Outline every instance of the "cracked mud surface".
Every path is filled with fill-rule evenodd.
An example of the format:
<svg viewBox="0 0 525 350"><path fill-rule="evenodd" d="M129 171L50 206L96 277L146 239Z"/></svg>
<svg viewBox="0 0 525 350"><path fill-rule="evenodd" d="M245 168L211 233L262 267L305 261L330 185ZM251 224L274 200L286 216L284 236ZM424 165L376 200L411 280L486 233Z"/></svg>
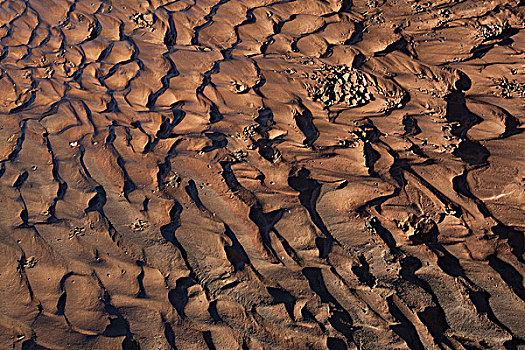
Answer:
<svg viewBox="0 0 525 350"><path fill-rule="evenodd" d="M525 349L525 291L524 282L525 182L524 91L525 59L525 1L297 0L91 1L17 0L0 2L0 204L0 349Z"/></svg>

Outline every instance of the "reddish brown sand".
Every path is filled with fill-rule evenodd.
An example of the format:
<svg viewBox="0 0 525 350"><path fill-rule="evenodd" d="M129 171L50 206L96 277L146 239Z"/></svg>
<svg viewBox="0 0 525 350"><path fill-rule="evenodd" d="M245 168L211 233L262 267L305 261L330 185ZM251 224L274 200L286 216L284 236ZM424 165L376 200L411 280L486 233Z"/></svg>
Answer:
<svg viewBox="0 0 525 350"><path fill-rule="evenodd" d="M1 2L0 91L0 349L525 349L525 289L524 285L525 177L525 2L521 0L346 0L145 0L6 0Z"/></svg>

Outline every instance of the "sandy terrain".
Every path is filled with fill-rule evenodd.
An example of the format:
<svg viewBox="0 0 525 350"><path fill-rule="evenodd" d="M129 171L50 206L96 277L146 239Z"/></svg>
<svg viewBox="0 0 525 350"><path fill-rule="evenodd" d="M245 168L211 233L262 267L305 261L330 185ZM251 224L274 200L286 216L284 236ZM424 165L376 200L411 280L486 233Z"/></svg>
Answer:
<svg viewBox="0 0 525 350"><path fill-rule="evenodd" d="M521 0L165 0L5 0L0 3L0 314L0 349L525 349L525 243L525 2Z"/></svg>

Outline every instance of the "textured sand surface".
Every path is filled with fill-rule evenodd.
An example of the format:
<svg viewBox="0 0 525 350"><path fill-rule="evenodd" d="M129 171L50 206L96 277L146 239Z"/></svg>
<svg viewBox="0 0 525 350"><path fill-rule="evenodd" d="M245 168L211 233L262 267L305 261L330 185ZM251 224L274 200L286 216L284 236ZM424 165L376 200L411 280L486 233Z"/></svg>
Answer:
<svg viewBox="0 0 525 350"><path fill-rule="evenodd" d="M0 8L0 349L525 349L524 231L525 227L525 4L524 0L346 0L105 0L4 0Z"/></svg>

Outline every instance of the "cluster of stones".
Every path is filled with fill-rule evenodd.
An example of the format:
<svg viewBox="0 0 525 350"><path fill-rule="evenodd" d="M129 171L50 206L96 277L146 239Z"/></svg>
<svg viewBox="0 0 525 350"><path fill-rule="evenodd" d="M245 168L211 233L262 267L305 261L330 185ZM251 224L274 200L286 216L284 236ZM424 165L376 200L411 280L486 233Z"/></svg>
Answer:
<svg viewBox="0 0 525 350"><path fill-rule="evenodd" d="M38 259L33 256L32 256L27 259L28 260L23 259L25 260L22 265L25 268L32 268L37 264L38 260Z"/></svg>
<svg viewBox="0 0 525 350"><path fill-rule="evenodd" d="M247 137L254 136L257 132L258 125L256 124L252 124L250 125L245 127L242 132L245 137Z"/></svg>
<svg viewBox="0 0 525 350"><path fill-rule="evenodd" d="M68 239L70 239L70 240L77 236L83 236L85 232L85 228L83 227L73 227L75 228L71 229L69 234Z"/></svg>
<svg viewBox="0 0 525 350"><path fill-rule="evenodd" d="M379 1L377 0L368 0L366 5L370 8L375 8L379 6Z"/></svg>
<svg viewBox="0 0 525 350"><path fill-rule="evenodd" d="M497 23L495 24L485 24L478 27L477 29L479 33L479 36L486 40L491 39L497 37L502 34L504 30L508 28L508 24L507 23L501 24Z"/></svg>
<svg viewBox="0 0 525 350"><path fill-rule="evenodd" d="M427 242L435 242L439 233L436 222L430 218L426 217L418 217L411 213L406 219L400 222L397 222L397 226L406 234L408 239L414 244L419 244Z"/></svg>
<svg viewBox="0 0 525 350"><path fill-rule="evenodd" d="M148 227L148 223L146 221L139 219L135 222L131 223L130 228L134 231L143 231Z"/></svg>
<svg viewBox="0 0 525 350"><path fill-rule="evenodd" d="M377 91L378 95L384 96L385 102L384 106L382 111L389 112L395 109L402 108L403 104L403 100L404 100L406 96L406 92L402 90L386 90L377 85Z"/></svg>
<svg viewBox="0 0 525 350"><path fill-rule="evenodd" d="M233 156L237 161L242 162L246 161L247 156L248 158L248 154L246 151L242 150L238 150L233 153Z"/></svg>
<svg viewBox="0 0 525 350"><path fill-rule="evenodd" d="M516 80L509 80L505 78L495 79L494 82L497 86L497 88L500 92L500 96L504 98L512 98L514 93L521 97L525 97L525 83L521 83Z"/></svg>
<svg viewBox="0 0 525 350"><path fill-rule="evenodd" d="M245 84L241 82L236 82L236 81L231 83L233 87L234 92L239 94L246 93L249 89L249 87Z"/></svg>
<svg viewBox="0 0 525 350"><path fill-rule="evenodd" d="M352 107L365 105L374 98L368 90L369 83L363 73L357 70L344 65L332 66L334 65L323 65L308 77L316 83L306 86L309 96L315 101L320 101L326 107L341 103L346 103Z"/></svg>
<svg viewBox="0 0 525 350"><path fill-rule="evenodd" d="M451 15L452 14L449 9L443 9L439 11L439 13L442 17L446 18L449 18Z"/></svg>
<svg viewBox="0 0 525 350"><path fill-rule="evenodd" d="M164 185L171 187L179 187L182 182L182 178L175 172L173 176L169 177L164 183Z"/></svg>
<svg viewBox="0 0 525 350"><path fill-rule="evenodd" d="M153 14L149 13L145 14L139 13L135 13L129 17L139 28L148 28L152 29L152 27L154 23L154 19Z"/></svg>
<svg viewBox="0 0 525 350"><path fill-rule="evenodd" d="M429 2L425 2L427 3L419 4L413 4L412 6L412 10L416 13L422 13L426 11L428 7L429 7L433 4Z"/></svg>

